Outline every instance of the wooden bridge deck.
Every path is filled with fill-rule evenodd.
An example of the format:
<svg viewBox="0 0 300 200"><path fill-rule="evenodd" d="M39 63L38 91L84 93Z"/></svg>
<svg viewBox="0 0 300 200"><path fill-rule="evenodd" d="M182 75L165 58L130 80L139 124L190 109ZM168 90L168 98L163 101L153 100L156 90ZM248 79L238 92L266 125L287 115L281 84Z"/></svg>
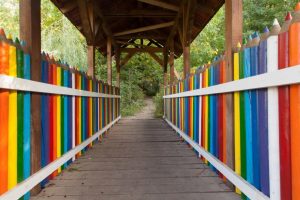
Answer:
<svg viewBox="0 0 300 200"><path fill-rule="evenodd" d="M64 199L87 199L91 200L95 199L112 200L135 200L139 199L148 200L175 200L179 199L206 200L229 200L240 199L240 197L230 190L215 173L198 159L193 151L184 143L180 139L163 120L157 119L122 119L118 124L114 126L109 134L105 136L102 142L96 144L88 151L71 165L60 175L50 182L44 190L37 196L32 199L51 199L55 200Z"/></svg>

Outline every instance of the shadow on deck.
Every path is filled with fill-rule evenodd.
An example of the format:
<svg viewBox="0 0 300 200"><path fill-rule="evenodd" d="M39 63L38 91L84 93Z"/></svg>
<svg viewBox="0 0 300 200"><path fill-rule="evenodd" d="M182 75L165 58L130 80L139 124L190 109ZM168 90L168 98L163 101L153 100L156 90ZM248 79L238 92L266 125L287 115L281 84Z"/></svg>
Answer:
<svg viewBox="0 0 300 200"><path fill-rule="evenodd" d="M114 126L109 134L104 137L102 143L97 143L87 152L47 185L47 186L38 196L33 198L37 200L48 199L58 200L63 199L76 199L133 200L141 199L156 200L160 199L165 200L170 199L175 200L179 199L224 200L229 200L240 199L240 197L230 190L218 176L206 165L201 160L197 158L194 152L184 143L180 139L164 121L160 119L122 119L118 124Z"/></svg>

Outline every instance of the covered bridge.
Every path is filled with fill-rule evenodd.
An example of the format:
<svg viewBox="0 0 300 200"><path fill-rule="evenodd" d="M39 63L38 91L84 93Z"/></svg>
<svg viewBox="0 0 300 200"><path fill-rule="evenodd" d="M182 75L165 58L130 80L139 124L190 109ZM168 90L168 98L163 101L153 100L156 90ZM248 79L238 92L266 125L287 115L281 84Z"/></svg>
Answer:
<svg viewBox="0 0 300 200"><path fill-rule="evenodd" d="M242 39L242 0L51 0L55 5L85 37L88 47L88 72L82 72L45 54L41 54L41 0L20 0L20 40L26 42L12 41L1 29L0 39L0 199L78 199L233 199L246 198L258 200L265 199L299 199L300 177L298 170L300 151L298 147L300 109L299 94L300 52L299 3L293 15L294 20L288 15L281 30L276 19L270 32L266 31L260 39L256 32L248 43L236 46ZM147 53L162 66L164 74L164 120L141 116L131 119L120 119L120 75L122 67L138 52ZM218 56L213 63L202 66L194 73L190 72L190 45L216 13L225 3L225 54ZM95 79L95 51L101 52L107 58L107 82ZM184 62L183 77L175 76L174 60L182 55ZM116 60L116 86L112 85L112 58Z"/></svg>

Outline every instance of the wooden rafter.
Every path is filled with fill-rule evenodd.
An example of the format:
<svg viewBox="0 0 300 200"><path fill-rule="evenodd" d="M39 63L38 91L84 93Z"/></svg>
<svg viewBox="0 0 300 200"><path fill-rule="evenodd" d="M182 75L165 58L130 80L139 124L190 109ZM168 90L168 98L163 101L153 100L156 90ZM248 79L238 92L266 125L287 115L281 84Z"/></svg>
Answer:
<svg viewBox="0 0 300 200"><path fill-rule="evenodd" d="M197 7L198 10L202 12L200 13L204 13L210 15L215 11L210 7L205 4L199 4Z"/></svg>
<svg viewBox="0 0 300 200"><path fill-rule="evenodd" d="M171 40L173 40L173 39L176 34L178 30L178 27L180 23L179 23L182 17L184 2L185 1L182 1L180 7L180 8L176 17L174 21L174 24L170 32L166 42L165 46L168 47Z"/></svg>
<svg viewBox="0 0 300 200"><path fill-rule="evenodd" d="M80 16L83 28L83 31L85 36L87 40L87 43L90 44L93 42L94 35L92 25L90 18L88 4L89 3L85 0L77 0L77 3L79 8Z"/></svg>
<svg viewBox="0 0 300 200"><path fill-rule="evenodd" d="M63 14L64 12L64 14L69 12L76 8L77 5L72 1L66 1L66 3L65 1L60 9Z"/></svg>
<svg viewBox="0 0 300 200"><path fill-rule="evenodd" d="M121 48L121 52L129 52L127 53L132 52L150 52L154 53L157 52L162 52L163 50L163 48L151 47L146 47L144 48Z"/></svg>
<svg viewBox="0 0 300 200"><path fill-rule="evenodd" d="M121 67L127 64L127 62L137 53L135 52L129 52L123 60L122 60L120 65Z"/></svg>
<svg viewBox="0 0 300 200"><path fill-rule="evenodd" d="M131 39L153 39L164 46L168 47L170 39L174 38L174 54L177 57L183 53L183 47L181 43L183 39L183 33L179 36L178 26L182 27L183 21L183 4L190 3L189 10L189 19L185 18L185 24L191 24L189 29L190 31L184 36L188 36L190 42L194 39L222 5L225 0L182 0L178 1L166 0L141 0L125 2L121 0L100 1L92 0L51 0L59 9L85 37L91 46L93 38L87 33L91 31L87 29L86 23L82 22L80 10L84 10L82 6L78 6L78 2L92 5L94 12L94 23L88 22L91 24L95 24L91 27L94 39L94 44L105 56L106 52L105 47L107 38L112 37L113 55L117 45L115 40L127 42ZM174 25L164 28L151 27L155 29L138 30L152 24L158 24L170 21ZM130 34L126 33L126 35L114 36L114 34L126 31L127 33L127 29L134 29L134 32ZM89 19L91 18L89 11L86 11ZM190 2L196 2L193 7ZM195 14L193 14L192 9L196 10ZM154 47L153 42L150 45ZM192 35L191 30L193 30Z"/></svg>
<svg viewBox="0 0 300 200"><path fill-rule="evenodd" d="M148 40L150 41L158 47L163 47L163 45L156 41L152 39Z"/></svg>
<svg viewBox="0 0 300 200"><path fill-rule="evenodd" d="M162 68L163 65L163 60L154 53L152 52L147 52Z"/></svg>
<svg viewBox="0 0 300 200"><path fill-rule="evenodd" d="M147 45L147 46L151 46L152 45L152 41L149 41Z"/></svg>
<svg viewBox="0 0 300 200"><path fill-rule="evenodd" d="M160 10L139 9L138 9L134 10L130 10L127 12L109 13L104 13L103 15L108 18L118 18L122 17L131 18L144 18L149 17L154 18L152 17L166 18L175 17L176 15L176 13L170 11Z"/></svg>
<svg viewBox="0 0 300 200"><path fill-rule="evenodd" d="M129 30L124 31L114 34L114 36L118 36L127 35L129 34L142 32L156 29L164 28L169 27L174 25L174 22L172 21L170 22L162 23L148 26L137 28Z"/></svg>
<svg viewBox="0 0 300 200"><path fill-rule="evenodd" d="M179 7L175 5L171 4L156 0L138 0L138 1L149 4L155 6L166 9L174 11L177 11L175 12L179 11Z"/></svg>
<svg viewBox="0 0 300 200"><path fill-rule="evenodd" d="M123 39L127 40L134 39L138 39L142 38L145 39L154 39L156 40L161 39L165 39L165 37L161 35L153 34L141 34L139 35L129 35L115 36L116 39Z"/></svg>
<svg viewBox="0 0 300 200"><path fill-rule="evenodd" d="M139 44L134 43L134 41L132 42L126 42L120 41L116 41L116 43L121 44L123 44L124 46L124 44L128 46L131 45L135 46L136 48L141 47L149 47L147 45Z"/></svg>
<svg viewBox="0 0 300 200"><path fill-rule="evenodd" d="M197 0L186 0L186 5L184 6L183 17L183 40L186 44L184 45L189 45L191 41L191 35L193 23L194 15L196 10Z"/></svg>
<svg viewBox="0 0 300 200"><path fill-rule="evenodd" d="M106 18L103 16L102 11L98 6L99 5L95 4L94 5L95 14L101 19L102 23L102 28L107 37L110 37L112 41L113 46L116 47L117 45L115 41L115 39L110 28L108 26L106 22Z"/></svg>

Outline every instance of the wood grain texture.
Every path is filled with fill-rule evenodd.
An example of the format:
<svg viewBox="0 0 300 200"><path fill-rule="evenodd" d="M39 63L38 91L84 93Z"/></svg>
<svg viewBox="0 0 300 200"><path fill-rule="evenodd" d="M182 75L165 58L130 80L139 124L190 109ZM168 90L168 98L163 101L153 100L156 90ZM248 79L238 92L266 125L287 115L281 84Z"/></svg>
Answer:
<svg viewBox="0 0 300 200"><path fill-rule="evenodd" d="M226 82L233 81L233 56L232 51L234 47L236 47L237 43L242 41L243 14L242 16L243 5L242 0L225 0L225 25L226 29L225 34L226 42L225 47L226 45L226 65L225 69L226 73ZM230 168L234 169L234 133L233 126L234 128L233 119L234 106L233 103L233 94L225 94L226 104L226 145L227 143L226 150L226 163Z"/></svg>
<svg viewBox="0 0 300 200"><path fill-rule="evenodd" d="M41 61L41 29L40 0L20 0L20 39L26 41L29 51L32 57L31 62L31 74L32 80L37 81L41 81L41 69L40 65ZM41 98L39 94L33 93L31 100L31 123L32 127L31 132L31 173L37 172L40 168L41 158L40 151L41 153L40 137L41 139L41 129L40 125L41 123L40 108ZM39 193L40 189L38 185L31 193L34 194Z"/></svg>
<svg viewBox="0 0 300 200"><path fill-rule="evenodd" d="M240 198L231 189L227 187L221 179L205 165L185 143L181 142L180 138L166 125L164 121L157 119L130 120L124 119L111 129L111 134L104 135L104 139L99 143L96 143L93 147L77 160L58 176L53 180L51 180L47 187L34 199L81 199L85 198L94 199L179 199L185 198L192 199L217 199L232 200Z"/></svg>

